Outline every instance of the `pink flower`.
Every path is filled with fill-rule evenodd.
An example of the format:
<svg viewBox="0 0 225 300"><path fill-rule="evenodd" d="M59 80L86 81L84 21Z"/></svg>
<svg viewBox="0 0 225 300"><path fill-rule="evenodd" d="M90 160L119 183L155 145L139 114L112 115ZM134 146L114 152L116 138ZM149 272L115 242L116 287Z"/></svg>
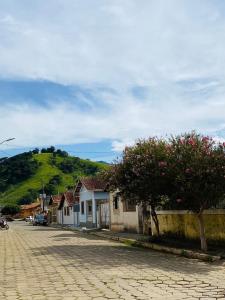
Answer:
<svg viewBox="0 0 225 300"><path fill-rule="evenodd" d="M166 167L167 166L167 162L160 161L159 164L158 162L159 167Z"/></svg>
<svg viewBox="0 0 225 300"><path fill-rule="evenodd" d="M189 169L188 167L185 171L186 174L189 174L191 171L190 167Z"/></svg>
<svg viewBox="0 0 225 300"><path fill-rule="evenodd" d="M165 176L165 173L161 173L161 176Z"/></svg>
<svg viewBox="0 0 225 300"><path fill-rule="evenodd" d="M180 138L180 140L179 140L181 144L184 144L185 143L185 139L184 138Z"/></svg>
<svg viewBox="0 0 225 300"><path fill-rule="evenodd" d="M209 137L203 137L202 140L204 142L208 142L209 141Z"/></svg>
<svg viewBox="0 0 225 300"><path fill-rule="evenodd" d="M179 198L180 199L176 199L176 201L177 203L181 203L183 200Z"/></svg>
<svg viewBox="0 0 225 300"><path fill-rule="evenodd" d="M192 145L193 146L197 143L191 138L190 138L188 142L188 144Z"/></svg>

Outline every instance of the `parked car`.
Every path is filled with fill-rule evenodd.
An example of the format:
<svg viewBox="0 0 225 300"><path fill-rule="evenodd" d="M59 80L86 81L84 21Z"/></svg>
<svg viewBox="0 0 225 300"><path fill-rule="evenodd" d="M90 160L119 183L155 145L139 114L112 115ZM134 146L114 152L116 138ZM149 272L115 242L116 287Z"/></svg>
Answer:
<svg viewBox="0 0 225 300"><path fill-rule="evenodd" d="M46 216L42 214L39 214L35 216L33 222L33 226L41 225L45 225L46 226L48 222L47 223L47 219Z"/></svg>
<svg viewBox="0 0 225 300"><path fill-rule="evenodd" d="M31 216L27 217L25 219L26 222L32 222L33 221L33 217Z"/></svg>

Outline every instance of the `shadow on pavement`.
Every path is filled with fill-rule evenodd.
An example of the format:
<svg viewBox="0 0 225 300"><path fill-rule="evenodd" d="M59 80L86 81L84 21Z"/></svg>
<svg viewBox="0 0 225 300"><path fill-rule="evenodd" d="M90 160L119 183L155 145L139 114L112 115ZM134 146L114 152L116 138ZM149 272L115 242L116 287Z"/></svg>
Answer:
<svg viewBox="0 0 225 300"><path fill-rule="evenodd" d="M70 266L76 267L82 265L87 265L95 269L108 269L118 267L134 267L139 270L143 270L151 268L171 272L171 271L186 274L205 274L223 268L223 262L209 263L202 262L197 260L189 259L177 256L154 251L150 251L145 249L130 247L125 245L96 238L92 236L79 234L73 242L77 242L77 244L71 244L53 245L46 247L33 248L32 251L34 256L52 255L57 256L58 259L68 261ZM53 238L62 237L65 235L61 234ZM73 237L73 235L69 235L69 237Z"/></svg>

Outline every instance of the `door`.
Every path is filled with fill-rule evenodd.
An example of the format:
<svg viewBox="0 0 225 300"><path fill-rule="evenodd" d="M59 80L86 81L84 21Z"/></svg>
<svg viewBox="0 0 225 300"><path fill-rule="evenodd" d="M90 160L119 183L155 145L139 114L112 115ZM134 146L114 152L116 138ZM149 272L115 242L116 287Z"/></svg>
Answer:
<svg viewBox="0 0 225 300"><path fill-rule="evenodd" d="M87 223L88 225L92 225L93 221L93 217L92 206L92 201L87 201Z"/></svg>
<svg viewBox="0 0 225 300"><path fill-rule="evenodd" d="M100 204L100 210L101 226L103 228L108 228L109 226L109 204L108 202L104 202Z"/></svg>

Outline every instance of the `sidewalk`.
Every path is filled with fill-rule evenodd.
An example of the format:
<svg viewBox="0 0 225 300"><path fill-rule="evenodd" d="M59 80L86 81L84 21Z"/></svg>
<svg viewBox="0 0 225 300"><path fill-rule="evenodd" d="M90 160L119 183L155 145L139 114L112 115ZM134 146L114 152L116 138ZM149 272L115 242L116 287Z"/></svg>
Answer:
<svg viewBox="0 0 225 300"><path fill-rule="evenodd" d="M103 229L98 229L78 228L67 226L58 225L54 225L54 227L63 228L66 230L75 231L80 231L80 232L96 236L107 239L112 240L123 243L129 246L139 247L153 250L158 251L169 253L190 258L198 259L203 261L212 262L220 260L223 257L216 255L206 254L196 250L183 249L179 248L171 247L151 242L150 241L149 236L141 234L130 233L126 232L113 232L109 230Z"/></svg>

